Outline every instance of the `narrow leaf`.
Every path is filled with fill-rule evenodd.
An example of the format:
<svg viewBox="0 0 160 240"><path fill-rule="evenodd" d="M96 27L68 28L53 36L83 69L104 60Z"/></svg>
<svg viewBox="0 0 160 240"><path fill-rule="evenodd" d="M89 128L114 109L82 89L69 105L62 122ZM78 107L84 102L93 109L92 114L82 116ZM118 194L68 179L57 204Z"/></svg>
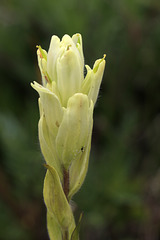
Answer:
<svg viewBox="0 0 160 240"><path fill-rule="evenodd" d="M73 214L70 206L63 191L62 185L59 177L56 170L52 167L48 165L45 165L48 170L47 171L46 176L44 182L44 191L43 189L44 200L48 211L51 216L55 216L60 225L62 229L63 230L68 229L69 233L69 235L72 233L74 228L75 228L75 224Z"/></svg>
<svg viewBox="0 0 160 240"><path fill-rule="evenodd" d="M79 234L80 230L81 222L83 215L83 213L81 213L79 219L78 223L73 232L71 238L71 240L79 240Z"/></svg>

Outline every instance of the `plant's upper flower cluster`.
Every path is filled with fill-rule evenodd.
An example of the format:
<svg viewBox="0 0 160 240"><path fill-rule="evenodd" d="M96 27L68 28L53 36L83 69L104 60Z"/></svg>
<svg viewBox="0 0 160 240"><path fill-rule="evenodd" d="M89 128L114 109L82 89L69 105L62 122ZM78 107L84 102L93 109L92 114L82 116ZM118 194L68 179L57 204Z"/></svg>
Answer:
<svg viewBox="0 0 160 240"><path fill-rule="evenodd" d="M81 93L85 94L95 103L97 99L98 93L104 70L105 64L105 57L96 61L92 69L86 64L87 74L84 79L84 60L82 43L82 39L80 34L76 34L72 36L72 38L68 35L64 35L61 42L57 36L53 35L51 41L48 53L39 46L37 51L38 59L38 63L41 71L43 86L47 88L57 96L62 106L66 107L67 105L68 99L76 93Z"/></svg>
<svg viewBox="0 0 160 240"><path fill-rule="evenodd" d="M37 52L38 58L38 62L42 77L42 86L36 82L30 85L40 94L39 104L40 110L39 132L39 136L42 152L47 163L55 168L61 180L63 177L63 168L70 169L70 196L72 196L80 187L84 179L87 170L90 147L91 136L92 132L93 110L98 94L105 66L105 56L94 63L93 70L86 64L87 73L84 78L84 58L83 53L82 38L80 34L76 34L71 37L68 35L64 35L61 41L57 36L53 35L51 41L48 53L39 46Z"/></svg>

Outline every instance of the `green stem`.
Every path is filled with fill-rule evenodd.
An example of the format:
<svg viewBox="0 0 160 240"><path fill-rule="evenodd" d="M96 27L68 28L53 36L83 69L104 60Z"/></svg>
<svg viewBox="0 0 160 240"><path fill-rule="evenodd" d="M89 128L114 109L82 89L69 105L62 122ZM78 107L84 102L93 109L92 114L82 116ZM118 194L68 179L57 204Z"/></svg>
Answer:
<svg viewBox="0 0 160 240"><path fill-rule="evenodd" d="M66 230L64 231L63 240L69 240L68 230Z"/></svg>
<svg viewBox="0 0 160 240"><path fill-rule="evenodd" d="M69 187L69 170L66 170L64 167L63 172L63 190L67 200L68 202ZM65 231L64 229L63 236L63 240L69 240L69 236L67 228Z"/></svg>
<svg viewBox="0 0 160 240"><path fill-rule="evenodd" d="M63 172L63 190L68 201L69 187L69 170L64 169Z"/></svg>

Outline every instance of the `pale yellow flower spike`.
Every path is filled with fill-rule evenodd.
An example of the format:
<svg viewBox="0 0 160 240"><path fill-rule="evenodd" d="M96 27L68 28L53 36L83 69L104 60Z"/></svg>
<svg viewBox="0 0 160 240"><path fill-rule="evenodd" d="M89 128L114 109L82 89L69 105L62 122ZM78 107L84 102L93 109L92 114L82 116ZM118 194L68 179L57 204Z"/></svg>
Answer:
<svg viewBox="0 0 160 240"><path fill-rule="evenodd" d="M71 37L65 33L61 41L57 36L53 35L51 41L48 53L38 45L37 50L38 63L42 78L42 85L35 82L30 85L38 92L39 96L40 119L38 124L39 134L39 139L42 153L46 162L47 173L44 182L44 188L43 195L47 210L47 226L50 240L79 240L79 228L81 220L81 215L77 226L76 226L72 210L69 203L74 194L80 189L87 173L91 143L92 130L93 124L93 111L98 95L105 67L105 59L106 55L104 54L103 58L96 60L92 69L86 64L87 73L84 78L84 60L82 40L81 34L77 33Z"/></svg>

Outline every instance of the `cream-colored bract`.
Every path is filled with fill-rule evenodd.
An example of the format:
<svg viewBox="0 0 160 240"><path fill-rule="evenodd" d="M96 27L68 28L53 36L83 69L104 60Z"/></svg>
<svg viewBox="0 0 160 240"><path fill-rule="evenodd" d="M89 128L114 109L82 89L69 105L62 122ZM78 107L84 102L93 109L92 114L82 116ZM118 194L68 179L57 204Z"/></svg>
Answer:
<svg viewBox="0 0 160 240"><path fill-rule="evenodd" d="M105 67L105 56L101 59L96 60L92 69L86 64L87 73L84 78L84 59L82 41L82 36L78 33L71 37L66 34L61 40L55 35L52 36L48 52L47 52L39 46L37 52L39 66L42 78L42 85L36 82L30 84L39 94L39 108L40 112L39 129L39 139L42 153L46 162L47 170L44 185L44 198L47 209L48 228L49 234L51 240L77 240L80 238L75 233L76 229L73 214L70 207L69 202L74 194L79 190L85 178L87 171L90 151L92 131L93 121L93 111L98 95Z"/></svg>
<svg viewBox="0 0 160 240"><path fill-rule="evenodd" d="M67 34L60 40L57 36L53 35L51 41L48 53L39 46L37 51L38 61L39 66L41 73L43 86L49 89L58 96L62 106L66 107L67 105L68 99L76 93L83 93L88 95L89 99L95 103L96 102L99 89L102 79L105 66L105 54L103 58L96 61L92 69L86 64L87 71L87 75L84 79L84 58L83 53L82 38L80 34L76 34L71 37Z"/></svg>

